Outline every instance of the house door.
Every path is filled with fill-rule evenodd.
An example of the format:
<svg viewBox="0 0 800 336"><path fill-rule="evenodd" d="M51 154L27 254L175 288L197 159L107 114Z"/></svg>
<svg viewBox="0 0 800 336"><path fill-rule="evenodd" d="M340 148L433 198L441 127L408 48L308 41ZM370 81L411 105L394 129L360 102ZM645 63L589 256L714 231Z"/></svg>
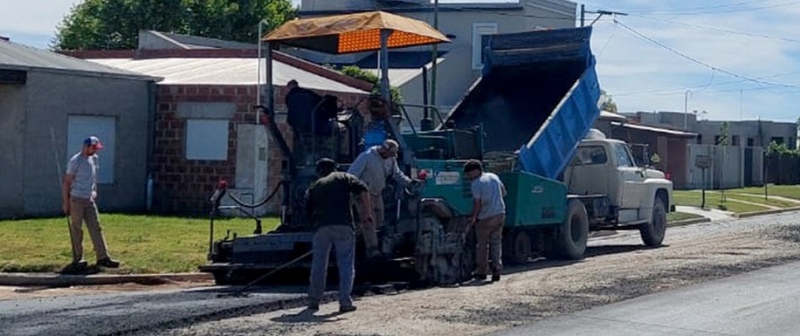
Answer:
<svg viewBox="0 0 800 336"><path fill-rule="evenodd" d="M753 183L753 155L754 149L751 147L746 147L744 151L744 186L751 186Z"/></svg>

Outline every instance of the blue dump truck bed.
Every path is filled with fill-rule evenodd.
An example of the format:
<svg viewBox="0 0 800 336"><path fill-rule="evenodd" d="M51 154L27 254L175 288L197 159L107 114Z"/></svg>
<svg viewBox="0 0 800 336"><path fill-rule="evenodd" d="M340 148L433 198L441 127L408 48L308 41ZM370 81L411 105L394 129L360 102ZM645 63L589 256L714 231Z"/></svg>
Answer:
<svg viewBox="0 0 800 336"><path fill-rule="evenodd" d="M585 137L600 113L598 106L600 91L595 69L595 59L590 50L591 27L582 27L484 36L484 66L482 75L449 114L444 127L460 129L468 129L482 123L485 132L484 147L486 152L509 152L519 150L520 170L555 180L559 176L571 159L579 141Z"/></svg>

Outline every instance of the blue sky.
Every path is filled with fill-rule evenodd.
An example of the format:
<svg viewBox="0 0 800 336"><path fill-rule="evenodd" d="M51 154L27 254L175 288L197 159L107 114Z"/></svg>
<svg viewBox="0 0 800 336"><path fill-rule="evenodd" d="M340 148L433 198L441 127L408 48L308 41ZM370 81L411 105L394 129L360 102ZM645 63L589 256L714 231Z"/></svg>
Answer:
<svg viewBox="0 0 800 336"><path fill-rule="evenodd" d="M800 114L800 36L796 34L800 29L800 1L784 0L668 0L662 1L640 0L584 0L588 10L601 9L625 12L630 15L617 17L619 24L606 16L596 23L592 43L598 62L597 70L602 86L611 94L622 112L663 110L683 111L686 96L689 110L707 111L703 118L736 120L758 118L794 122ZM56 25L78 0L0 0L0 35L9 36L16 42L46 48L53 35ZM587 23L594 18L594 14L588 14ZM468 0L459 1L440 2L477 2Z"/></svg>

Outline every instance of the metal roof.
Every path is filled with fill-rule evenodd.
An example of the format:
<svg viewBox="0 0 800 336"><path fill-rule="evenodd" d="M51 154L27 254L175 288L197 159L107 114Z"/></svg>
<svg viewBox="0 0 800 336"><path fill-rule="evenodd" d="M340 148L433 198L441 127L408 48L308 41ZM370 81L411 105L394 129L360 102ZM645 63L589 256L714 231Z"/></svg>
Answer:
<svg viewBox="0 0 800 336"><path fill-rule="evenodd" d="M653 132L662 134L683 137L695 137L698 135L695 133L682 131L645 125L639 124L612 122L611 125L640 130L645 131Z"/></svg>
<svg viewBox="0 0 800 336"><path fill-rule="evenodd" d="M220 85L256 85L258 81L258 58L171 58L149 59L125 59L90 59L89 61L104 65L115 67L151 76L157 76L165 78L158 84ZM360 90L304 70L273 60L273 84L278 85L284 85L293 79L297 80L301 86L306 88L339 92L364 94L369 92ZM265 63L261 61L262 76L265 72ZM264 84L264 79L260 82Z"/></svg>
<svg viewBox="0 0 800 336"><path fill-rule="evenodd" d="M627 117L623 115L615 113L608 111L602 111L601 109L599 120L616 121L623 122L627 121Z"/></svg>
<svg viewBox="0 0 800 336"><path fill-rule="evenodd" d="M152 80L157 81L161 78L155 78L138 73L111 67L45 50L40 49L8 41L0 40L0 68L24 70L36 70L102 77L110 77L141 80Z"/></svg>

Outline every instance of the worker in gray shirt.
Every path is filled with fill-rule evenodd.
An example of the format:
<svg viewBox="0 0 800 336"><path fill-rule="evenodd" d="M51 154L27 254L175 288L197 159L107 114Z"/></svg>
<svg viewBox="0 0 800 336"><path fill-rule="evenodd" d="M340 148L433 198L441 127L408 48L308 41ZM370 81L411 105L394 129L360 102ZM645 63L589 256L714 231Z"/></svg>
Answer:
<svg viewBox="0 0 800 336"><path fill-rule="evenodd" d="M383 225L384 217L384 210L383 191L385 187L387 178L391 177L404 186L419 182L408 177L400 170L396 160L399 146L395 140L387 139L380 145L371 147L360 154L348 169L348 173L352 174L368 186L372 207L373 221L367 224L362 229L368 257L375 257L381 254L378 247L377 229Z"/></svg>
<svg viewBox="0 0 800 336"><path fill-rule="evenodd" d="M96 184L99 167L97 152L104 147L97 137L91 136L84 140L81 151L72 156L68 163L65 177L63 181L62 189L63 209L64 213L70 216L70 222L71 240L73 252L73 260L72 267L86 268L86 263L83 259L83 234L82 225L84 220L94 246L98 266L113 268L119 267L119 262L112 259L108 253L106 244L99 221L99 216L96 204L97 192Z"/></svg>
<svg viewBox="0 0 800 336"><path fill-rule="evenodd" d="M480 160L469 160L464 166L464 173L471 182L471 191L473 199L473 210L469 218L470 225L474 225L477 243L476 250L476 269L473 276L478 280L485 280L487 274L488 258L491 257L492 265L492 281L499 281L502 267L502 230L505 222L506 212L504 200L506 193L505 186L496 174L489 172L484 172Z"/></svg>

